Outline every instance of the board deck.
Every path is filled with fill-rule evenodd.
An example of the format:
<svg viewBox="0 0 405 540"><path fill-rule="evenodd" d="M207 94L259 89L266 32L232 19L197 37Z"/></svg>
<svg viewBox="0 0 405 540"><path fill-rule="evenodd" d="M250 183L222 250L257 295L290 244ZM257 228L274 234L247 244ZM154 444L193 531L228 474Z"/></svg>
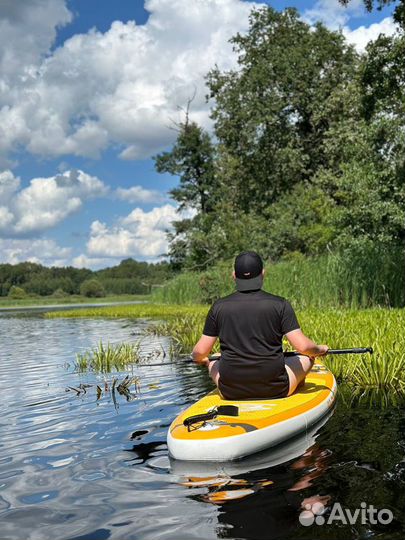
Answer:
<svg viewBox="0 0 405 540"><path fill-rule="evenodd" d="M292 396L280 399L240 400L224 400L217 389L202 398L179 415L170 426L168 437L169 451L174 458L181 459L196 459L197 454L203 459L214 459L207 456L223 456L219 459L234 459L253 453L255 433L257 441L257 451L281 442L305 429L320 419L333 406L336 392L336 383L333 374L318 360L304 382ZM239 412L238 416L219 415L214 419L188 428L183 423L187 417L207 412L220 405L235 405ZM225 445L231 447L236 443L241 455L237 456L235 450L230 448L226 452ZM244 453L243 436L244 434L246 442L246 453Z"/></svg>

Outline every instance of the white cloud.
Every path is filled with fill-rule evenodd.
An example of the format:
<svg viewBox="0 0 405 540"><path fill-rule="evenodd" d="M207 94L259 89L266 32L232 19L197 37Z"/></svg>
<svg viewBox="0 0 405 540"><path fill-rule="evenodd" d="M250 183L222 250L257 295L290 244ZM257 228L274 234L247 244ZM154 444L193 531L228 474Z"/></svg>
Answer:
<svg viewBox="0 0 405 540"><path fill-rule="evenodd" d="M192 116L205 126L210 125L205 97L206 92L204 76L216 63L222 70L236 66L236 58L228 41L237 31L245 31L248 26L248 15L253 5L239 0L200 0L193 2L186 0L146 0L145 7L151 13L148 22L140 26L130 21L126 23L116 21L106 33L91 31L87 34L75 35L55 51L50 52L56 26L67 22L71 16L60 0L27 1L31 19L22 19L22 2L16 3L14 20L6 24L13 28L5 39L0 38L0 44L7 44L11 78L1 76L0 82L3 98L0 104L0 153L5 154L23 144L31 153L49 156L69 154L95 156L112 142L121 145L121 158L132 159L149 156L174 141L175 133L168 129L172 120L180 120L179 108L196 92L196 97L192 105ZM47 5L49 10L38 27L32 24L33 13L38 19ZM19 41L19 37L24 35L28 37Z"/></svg>
<svg viewBox="0 0 405 540"><path fill-rule="evenodd" d="M167 127L182 117L178 106L184 106L189 98L196 94L192 107L192 117L205 127L210 128L209 107L205 101L206 90L204 76L216 64L223 70L236 68L236 56L227 40L236 33L247 31L249 13L253 6L263 4L232 0L147 0L144 5L151 15L145 25L115 21L106 33L93 30L85 34L78 34L69 39L59 48L52 50L57 27L68 23L72 17L63 0L3 0L0 5L0 162L5 160L11 151L22 147L35 154L46 156L78 155L96 157L110 145L116 145L123 159L146 158L172 143L177 135ZM364 0L352 0L347 9L336 0L317 0L312 8L305 11L302 17L310 23L320 20L333 29L340 29L361 51L367 39L377 36L380 30L391 33L395 30L391 19L351 31L347 25L350 18L364 13Z"/></svg>
<svg viewBox="0 0 405 540"><path fill-rule="evenodd" d="M350 4L347 7L339 3L339 0L317 0L311 8L304 11L302 18L310 24L313 24L317 22L322 22L329 28L337 30L345 26L351 17L358 15L364 14L365 11L364 0L351 0Z"/></svg>
<svg viewBox="0 0 405 540"><path fill-rule="evenodd" d="M20 183L20 179L15 177L10 170L6 170L0 173L0 203L7 203L11 199L15 192L19 189Z"/></svg>
<svg viewBox="0 0 405 540"><path fill-rule="evenodd" d="M24 83L31 78L55 40L57 27L65 25L71 21L72 15L66 7L64 0L1 0L0 5L0 58L1 90L9 90L12 84Z"/></svg>
<svg viewBox="0 0 405 540"><path fill-rule="evenodd" d="M92 222L90 236L87 246L87 250L90 256L105 257L132 257L144 259L155 260L161 255L167 252L168 246L166 232L172 229L172 222L179 219L179 215L174 206L167 204L160 207L156 207L147 213L140 208L134 209L129 215L120 219L112 228L99 221Z"/></svg>
<svg viewBox="0 0 405 540"><path fill-rule="evenodd" d="M101 258L89 257L85 254L81 254L73 258L71 263L73 267L80 268L87 268L96 269L109 266L112 266L120 263L120 258L115 261L109 258Z"/></svg>
<svg viewBox="0 0 405 540"><path fill-rule="evenodd" d="M391 17L387 17L380 22L372 24L369 27L361 26L353 30L346 27L343 29L343 33L347 40L355 46L358 51L363 52L369 42L378 38L380 34L384 34L388 36L394 35L398 30L398 28L394 21Z"/></svg>
<svg viewBox="0 0 405 540"><path fill-rule="evenodd" d="M374 40L381 34L392 35L397 31L397 27L390 16L377 23L374 23L368 27L361 26L353 30L348 26L349 19L364 15L365 9L363 0L352 0L347 7L343 6L336 0L317 0L313 7L307 10L303 14L303 19L311 25L319 21L323 23L329 28L335 30L341 30L346 39L360 52L364 51L369 41Z"/></svg>
<svg viewBox="0 0 405 540"><path fill-rule="evenodd" d="M71 170L53 177L43 178L35 178L31 180L29 186L19 190L20 182L9 170L0 174L0 235L22 236L40 232L50 229L81 208L84 201L94 197L106 196L109 188L100 180L81 171Z"/></svg>
<svg viewBox="0 0 405 540"><path fill-rule="evenodd" d="M122 188L118 188L115 193L118 198L122 200L126 201L130 203L159 203L163 202L167 198L164 194L156 190L149 190L144 188L140 186L134 186L127 189Z"/></svg>
<svg viewBox="0 0 405 540"><path fill-rule="evenodd" d="M52 239L37 239L33 240L23 239L0 239L0 263L6 263L15 264L26 261L35 262L46 265L61 266L68 264L68 259L72 249L58 246Z"/></svg>

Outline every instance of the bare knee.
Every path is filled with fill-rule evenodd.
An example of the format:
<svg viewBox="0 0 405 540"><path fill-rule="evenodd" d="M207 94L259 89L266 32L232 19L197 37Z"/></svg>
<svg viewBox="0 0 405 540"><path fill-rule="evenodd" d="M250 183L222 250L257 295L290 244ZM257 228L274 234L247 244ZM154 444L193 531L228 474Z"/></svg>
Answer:
<svg viewBox="0 0 405 540"><path fill-rule="evenodd" d="M297 356L285 358L285 363L286 369L289 379L289 390L288 395L292 394L300 383L305 380L306 375L309 373L312 368L314 363L314 359L307 356L301 355L297 355Z"/></svg>

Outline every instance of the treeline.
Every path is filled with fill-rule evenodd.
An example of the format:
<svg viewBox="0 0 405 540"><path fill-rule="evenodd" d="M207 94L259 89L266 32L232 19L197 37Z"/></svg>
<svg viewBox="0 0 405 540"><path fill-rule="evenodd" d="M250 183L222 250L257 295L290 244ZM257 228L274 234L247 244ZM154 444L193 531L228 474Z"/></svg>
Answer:
<svg viewBox="0 0 405 540"><path fill-rule="evenodd" d="M24 297L24 295L53 296L77 295L81 294L85 296L104 296L108 294L146 294L150 292L153 285L161 284L172 275L172 271L168 263L164 262L155 264L136 261L130 258L122 261L117 266L95 271L87 269L79 269L72 267L53 267L49 268L36 263L26 262L13 265L9 264L0 264L0 296Z"/></svg>
<svg viewBox="0 0 405 540"><path fill-rule="evenodd" d="M405 239L405 9L397 9L398 34L389 37L381 34L361 55L348 43L340 32L332 32L320 23L312 27L300 19L299 13L291 8L279 13L269 6L252 11L248 33L234 36L232 42L238 57L238 68L231 71L211 70L206 79L212 104L211 115L214 125L213 137L191 120L192 100L183 121L178 127L178 137L172 149L155 157L157 171L179 175L179 185L171 191L171 197L179 203L180 210L192 209L194 217L183 219L181 213L170 238L170 259L175 268L185 270L205 270L219 261L230 260L241 250L256 249L268 262L287 261L301 255L312 258L338 254L342 265L362 267L367 279L367 265L385 266L387 270L377 273L400 281Z"/></svg>

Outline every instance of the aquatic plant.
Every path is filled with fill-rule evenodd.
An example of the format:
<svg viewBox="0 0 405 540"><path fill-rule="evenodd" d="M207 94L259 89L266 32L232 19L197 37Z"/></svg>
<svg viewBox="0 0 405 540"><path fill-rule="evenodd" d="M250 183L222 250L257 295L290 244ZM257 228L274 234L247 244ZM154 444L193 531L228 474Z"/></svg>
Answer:
<svg viewBox="0 0 405 540"><path fill-rule="evenodd" d="M405 342L399 340L405 324L405 309L381 309L367 310L330 310L324 311L312 310L298 311L298 317L303 331L319 343L326 343L332 348L344 348L356 346L373 346L374 352L373 356L365 355L326 356L325 362L335 375L337 379L358 387L383 388L393 391L405 391ZM200 310L193 315L181 316L152 326L149 331L158 334L171 336L176 353L189 353L202 333L205 315ZM288 349L287 341L284 348Z"/></svg>
<svg viewBox="0 0 405 540"><path fill-rule="evenodd" d="M95 308L48 312L43 316L46 318L86 318L90 317L99 318L116 318L129 319L127 318L147 319L151 318L165 320L184 315L193 315L197 313L202 315L207 312L207 305L173 305L149 303L143 303L141 304L123 305L99 307Z"/></svg>
<svg viewBox="0 0 405 540"><path fill-rule="evenodd" d="M90 388L96 387L96 400L99 401L103 394L106 395L111 396L115 408L118 409L119 407L116 396L116 392L120 395L125 397L126 401L131 401L138 397L140 393L140 382L138 377L126 375L126 377L120 382L115 376L112 381L113 382L104 381L103 387L98 384L87 384L81 383L76 387L70 386L65 389L66 392L71 392L75 393L77 397L81 397L87 394ZM134 387L134 392L131 392L131 387Z"/></svg>
<svg viewBox="0 0 405 540"><path fill-rule="evenodd" d="M290 259L273 264L266 264L264 290L288 298L295 306L302 309L313 308L367 308L375 306L403 306L405 302L405 275L403 271L403 250L385 251L380 252L375 248L376 253L367 255L356 251L340 254L336 254L315 258L307 258L299 254L291 254ZM154 290L151 298L153 302L177 304L209 303L217 298L233 292L234 286L231 278L232 260L227 263L211 267L209 272L185 272L166 282L163 287Z"/></svg>
<svg viewBox="0 0 405 540"><path fill-rule="evenodd" d="M332 348L343 348L359 346L373 346L375 353L371 356L348 355L326 357L325 361L339 381L345 381L354 386L363 387L384 388L396 391L405 389L405 341L402 337L405 324L405 309L390 309L378 308L361 310L351 309L298 309L298 317L303 331L319 343L326 343ZM123 318L146 318L155 319L146 332L172 337L172 355L189 354L202 332L205 318L209 306L200 305L194 306L186 305L140 304L129 306L119 306L69 312L53 312L47 316L78 317L87 316ZM88 365L88 355L79 361L78 371L81 364Z"/></svg>
<svg viewBox="0 0 405 540"><path fill-rule="evenodd" d="M117 371L123 371L128 365L139 362L140 356L140 343L121 343L117 345L113 345L109 343L105 346L100 340L98 347L84 353L76 353L75 371L80 372L93 371L103 373L109 373L114 369Z"/></svg>

